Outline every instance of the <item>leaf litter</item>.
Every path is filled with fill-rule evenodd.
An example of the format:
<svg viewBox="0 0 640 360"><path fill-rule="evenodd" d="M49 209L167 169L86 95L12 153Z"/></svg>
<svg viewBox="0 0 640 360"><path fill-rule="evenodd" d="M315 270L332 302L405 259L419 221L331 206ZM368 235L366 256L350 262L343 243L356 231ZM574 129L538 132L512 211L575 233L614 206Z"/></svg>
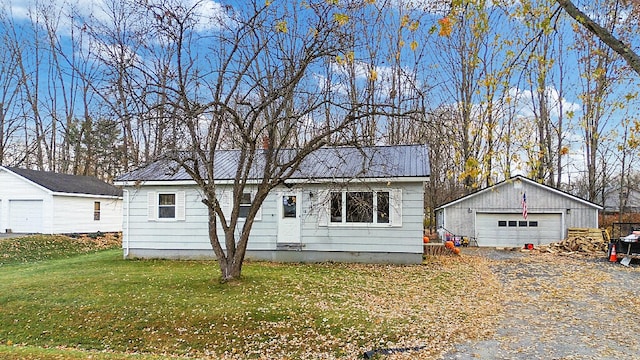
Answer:
<svg viewBox="0 0 640 360"><path fill-rule="evenodd" d="M444 355L444 359L606 359L628 358L640 354L640 323L636 320L640 302L640 290L638 279L640 268L634 266L627 268L615 263L609 263L604 255L592 256L577 254L570 256L533 252L523 256L514 256L510 259L495 260L491 267L502 283L504 315L494 334L483 340L468 341L458 344L455 349Z"/></svg>

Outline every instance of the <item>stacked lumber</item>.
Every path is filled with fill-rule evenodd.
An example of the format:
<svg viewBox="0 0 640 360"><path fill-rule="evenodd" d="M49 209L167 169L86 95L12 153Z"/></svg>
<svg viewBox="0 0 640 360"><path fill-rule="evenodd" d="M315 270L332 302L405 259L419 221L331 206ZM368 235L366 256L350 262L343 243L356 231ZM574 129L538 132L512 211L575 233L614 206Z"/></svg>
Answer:
<svg viewBox="0 0 640 360"><path fill-rule="evenodd" d="M567 238L559 242L549 244L546 250L552 253L578 253L588 255L600 255L608 251L609 238L608 234L605 230L594 228L569 228Z"/></svg>

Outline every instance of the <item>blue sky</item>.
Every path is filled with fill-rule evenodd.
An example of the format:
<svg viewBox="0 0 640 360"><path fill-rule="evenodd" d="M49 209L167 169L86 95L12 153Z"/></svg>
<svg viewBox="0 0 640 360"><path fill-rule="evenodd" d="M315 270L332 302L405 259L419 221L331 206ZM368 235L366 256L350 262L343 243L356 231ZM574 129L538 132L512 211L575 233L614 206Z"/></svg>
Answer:
<svg viewBox="0 0 640 360"><path fill-rule="evenodd" d="M452 100L448 92L452 74L443 71L442 48L433 47L429 42L433 39L439 40L436 34L430 33L426 30L437 25L437 20L444 16L442 11L423 12L425 8L431 9L439 7L442 2L428 1L413 1L411 6L406 6L407 2L393 0L386 3L398 13L420 17L422 31L415 36L419 44L414 56L404 46L404 53L410 55L403 58L405 73L399 77L403 84L418 83L432 91L428 98L434 108ZM583 167L584 151L580 144L579 119L582 109L579 97L582 81L576 68L574 52L567 49L564 55L565 65L565 86L562 100L558 98L558 89L552 84L548 84L548 93L557 99L556 103L562 103L564 112L571 111L574 115L575 128L566 135L572 150L567 159L579 173ZM52 14L63 14L73 8L77 10L80 16L91 16L99 20L108 21L109 17L105 12L110 0L79 0L73 1L61 0L28 2L21 0L10 0L4 4L10 6L10 14L17 22L29 20L29 6L36 4L44 6L51 6ZM530 119L533 111L526 100L530 95L530 90L522 84L513 83L508 92L516 99L520 99L517 115L523 121ZM222 10L225 5L212 1L180 0L187 5L195 7L197 12L208 18L224 17ZM393 76L392 69L382 60L373 65L379 84L378 89L381 94L389 94ZM625 108L610 114L610 127L615 129L622 119L637 114L638 104L634 102ZM63 44L68 45L67 37L72 29L66 16L59 16L58 33ZM371 74L371 63L355 62L355 69L360 81L365 81ZM635 91L636 84L617 87L615 97L623 97L627 91ZM216 28L216 23L203 23L198 30L211 30ZM503 35L510 33L510 20L503 19ZM335 83L331 85L334 91L345 91L340 83ZM315 76L320 85L323 81L323 75L319 73ZM413 39L408 31L405 41L409 42ZM557 84L559 78L557 72L550 75L555 76ZM563 30L570 36L570 27ZM227 2L236 5L243 2ZM406 5L400 8L400 2ZM566 41L569 47L571 41Z"/></svg>

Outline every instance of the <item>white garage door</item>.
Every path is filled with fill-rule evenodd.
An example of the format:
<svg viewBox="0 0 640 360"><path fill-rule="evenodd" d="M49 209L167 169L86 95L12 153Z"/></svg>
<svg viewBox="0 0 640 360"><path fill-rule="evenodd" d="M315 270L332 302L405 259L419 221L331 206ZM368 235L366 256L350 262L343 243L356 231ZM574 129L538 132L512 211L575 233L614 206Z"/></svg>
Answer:
<svg viewBox="0 0 640 360"><path fill-rule="evenodd" d="M478 244L481 246L494 246L503 247L508 246L523 246L527 243L531 243L536 245L545 244L562 240L564 236L561 214L529 214L525 221L521 214L495 213L478 213L476 220L476 231Z"/></svg>
<svg viewBox="0 0 640 360"><path fill-rule="evenodd" d="M16 233L41 233L43 229L43 200L9 200L9 228Z"/></svg>

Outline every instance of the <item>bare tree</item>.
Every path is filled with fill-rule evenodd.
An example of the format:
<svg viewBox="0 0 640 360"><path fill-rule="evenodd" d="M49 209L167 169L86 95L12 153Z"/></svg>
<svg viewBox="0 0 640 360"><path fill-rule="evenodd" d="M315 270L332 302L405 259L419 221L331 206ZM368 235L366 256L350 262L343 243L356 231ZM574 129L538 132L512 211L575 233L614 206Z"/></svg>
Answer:
<svg viewBox="0 0 640 360"><path fill-rule="evenodd" d="M19 108L17 103L20 92L20 80L18 72L18 55L16 52L17 47L15 43L15 39L10 36L8 29L12 28L12 23L7 17L6 13L0 9L0 29L4 29L0 38L0 49L3 49L0 54L0 165L6 164L6 158L10 148L14 145L12 139L14 135L19 128Z"/></svg>
<svg viewBox="0 0 640 360"><path fill-rule="evenodd" d="M166 137L165 150L170 150L167 157L190 175L200 190L209 214L209 239L220 266L223 282L240 277L252 225L260 207L270 191L292 176L306 157L322 146L351 142L350 127L374 113L384 114L389 105L375 104L360 91L345 94L332 88L337 86L323 69L331 69L340 56L360 48L364 39L354 35L351 24L364 7L371 6L357 1L338 4L324 1L312 1L301 7L296 4L252 2L238 8L224 7L216 8L213 16L204 17L202 11L203 1L187 6L177 1L168 1L161 4L139 3L137 9L139 17L153 20L145 23L144 62L135 57L128 67L118 67L121 62L113 62L118 79L145 79L138 89L153 89L158 95L153 101L137 92L136 100L143 102L144 114L132 113L135 117L159 112L168 122L163 131ZM221 170L214 165L221 149L234 148L234 179L230 214L226 209L218 188L217 175ZM243 221L239 221L241 199L248 186L254 186L255 195ZM116 103L121 106L122 99L118 94Z"/></svg>

